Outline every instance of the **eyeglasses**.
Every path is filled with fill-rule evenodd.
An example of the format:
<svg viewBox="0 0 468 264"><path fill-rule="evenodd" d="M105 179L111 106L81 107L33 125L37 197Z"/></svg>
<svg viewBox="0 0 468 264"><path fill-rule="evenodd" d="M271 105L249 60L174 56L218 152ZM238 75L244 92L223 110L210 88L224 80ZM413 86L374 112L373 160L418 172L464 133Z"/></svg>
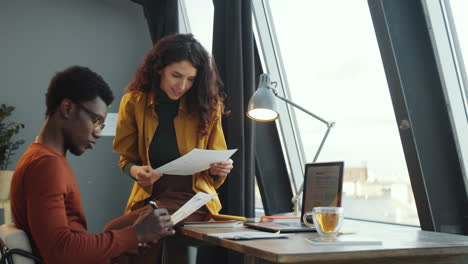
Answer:
<svg viewBox="0 0 468 264"><path fill-rule="evenodd" d="M100 115L90 110L82 105L78 103L74 103L78 106L78 108L84 111L91 119L94 126L94 131L99 134L101 133L105 126L104 122L104 118Z"/></svg>

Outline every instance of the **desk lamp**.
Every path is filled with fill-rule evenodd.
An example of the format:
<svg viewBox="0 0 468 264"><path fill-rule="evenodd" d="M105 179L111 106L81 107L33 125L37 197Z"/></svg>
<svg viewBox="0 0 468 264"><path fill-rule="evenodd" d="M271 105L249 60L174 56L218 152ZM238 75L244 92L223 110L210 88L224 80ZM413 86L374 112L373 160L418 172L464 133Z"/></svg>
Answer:
<svg viewBox="0 0 468 264"><path fill-rule="evenodd" d="M279 114L277 110L276 97L297 108L318 120L326 125L327 129L315 155L313 159L315 163L321 151L331 129L335 123L333 122L329 122L309 111L286 98L279 95L276 89L276 83L270 81L270 76L266 72L260 75L259 85L257 90L250 99L247 111L247 116L254 121L267 122L276 120L279 116ZM295 215L299 215L299 204L300 196L303 190L303 182L299 189L293 197L291 201L293 202Z"/></svg>

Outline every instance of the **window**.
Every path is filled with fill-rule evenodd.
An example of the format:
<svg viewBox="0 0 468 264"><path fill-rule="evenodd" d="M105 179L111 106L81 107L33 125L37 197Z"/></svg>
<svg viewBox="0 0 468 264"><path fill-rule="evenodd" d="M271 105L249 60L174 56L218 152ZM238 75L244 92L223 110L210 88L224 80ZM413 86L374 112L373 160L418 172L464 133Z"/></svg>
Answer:
<svg viewBox="0 0 468 264"><path fill-rule="evenodd" d="M270 0L269 3L278 41L278 45L288 82L285 86L289 87L290 99L326 120L336 122L317 161L330 161L345 160L344 204L346 217L405 224L419 225L418 218L394 112L368 7L367 1L345 1L341 0L325 1L310 0L294 1ZM326 129L323 124L299 110L294 109L306 162L311 162Z"/></svg>
<svg viewBox="0 0 468 264"><path fill-rule="evenodd" d="M212 1L208 0L202 0L192 1L186 0L182 3L185 4L185 9L187 13L188 19L188 27L187 32L191 32L195 37L207 50L211 55L212 49L213 21L214 11L214 7Z"/></svg>
<svg viewBox="0 0 468 264"><path fill-rule="evenodd" d="M453 17L454 22L456 29L458 39L462 55L465 60L468 58L468 20L464 14L464 10L468 10L468 2L463 0L451 0L449 1ZM466 63L464 63L465 75L466 73Z"/></svg>

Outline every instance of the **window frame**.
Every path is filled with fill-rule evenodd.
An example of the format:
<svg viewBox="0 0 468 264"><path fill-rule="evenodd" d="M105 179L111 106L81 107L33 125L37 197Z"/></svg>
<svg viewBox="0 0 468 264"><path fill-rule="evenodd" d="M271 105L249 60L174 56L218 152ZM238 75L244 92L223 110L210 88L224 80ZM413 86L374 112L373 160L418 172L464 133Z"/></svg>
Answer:
<svg viewBox="0 0 468 264"><path fill-rule="evenodd" d="M187 6L185 0L180 0L179 3L179 32L182 33L188 33L192 32L190 24L190 21L188 17Z"/></svg>
<svg viewBox="0 0 468 264"><path fill-rule="evenodd" d="M465 188L468 190L467 170L468 164L468 100L467 95L468 83L462 55L451 10L450 2L446 0L432 1L434 0L424 0L423 3L424 10L427 14L426 18L427 22L431 29L429 32L432 40L434 52L436 55L437 65L442 81L442 85L449 114L449 119L453 128L453 133L457 143L456 145L465 184Z"/></svg>

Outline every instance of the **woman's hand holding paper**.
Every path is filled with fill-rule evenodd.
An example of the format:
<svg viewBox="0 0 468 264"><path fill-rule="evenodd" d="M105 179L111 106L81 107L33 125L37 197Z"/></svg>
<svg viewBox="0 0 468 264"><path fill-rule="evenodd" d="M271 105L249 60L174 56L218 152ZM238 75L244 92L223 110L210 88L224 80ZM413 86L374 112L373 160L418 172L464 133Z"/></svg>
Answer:
<svg viewBox="0 0 468 264"><path fill-rule="evenodd" d="M150 186L151 185L160 178L163 174L154 172L152 168L149 166L139 166L135 165L133 166L132 166L130 171L131 175L135 178L139 185L142 187Z"/></svg>
<svg viewBox="0 0 468 264"><path fill-rule="evenodd" d="M228 160L217 163L210 164L210 174L213 175L217 175L223 177L227 176L230 172L233 167L233 161L232 159L228 159Z"/></svg>

